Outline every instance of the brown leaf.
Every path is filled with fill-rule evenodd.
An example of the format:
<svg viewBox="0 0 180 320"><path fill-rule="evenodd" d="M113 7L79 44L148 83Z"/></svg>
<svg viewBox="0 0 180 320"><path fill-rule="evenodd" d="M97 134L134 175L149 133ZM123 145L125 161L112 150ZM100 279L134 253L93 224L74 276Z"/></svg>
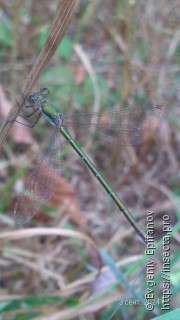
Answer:
<svg viewBox="0 0 180 320"><path fill-rule="evenodd" d="M56 179L56 189L54 194L50 201L51 205L58 210L61 207L63 207L65 211L66 211L70 218L72 220L77 224L81 225L82 226L84 225L86 220L84 215L80 212L79 205L79 204L76 193L74 189L63 177L59 176Z"/></svg>
<svg viewBox="0 0 180 320"><path fill-rule="evenodd" d="M83 83L85 81L86 75L86 70L83 64L79 64L75 66L71 66L70 69L70 71L74 74L75 78L74 79L75 84L79 85Z"/></svg>

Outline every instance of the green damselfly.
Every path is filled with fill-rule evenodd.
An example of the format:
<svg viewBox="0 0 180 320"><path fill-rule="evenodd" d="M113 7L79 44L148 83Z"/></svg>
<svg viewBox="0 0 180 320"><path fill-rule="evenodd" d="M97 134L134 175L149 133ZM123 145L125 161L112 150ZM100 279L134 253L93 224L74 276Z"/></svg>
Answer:
<svg viewBox="0 0 180 320"><path fill-rule="evenodd" d="M74 140L66 128L74 124L79 127L84 126L95 129L96 134L110 143L115 143L121 145L135 145L143 143L145 139L144 133L146 126L157 127L159 123L164 117L164 108L158 105L152 108L151 112L143 113L143 108L135 108L117 109L104 113L99 113L79 114L72 116L65 117L58 108L51 104L48 100L49 90L45 88L39 91L33 92L29 97L25 105L25 110L32 110L30 115L37 114L36 122L42 114L48 122L54 126L54 133L50 142L49 147L43 157L38 163L28 180L27 187L23 197L20 196L16 204L14 215L17 222L23 224L29 221L37 213L41 206L47 202L51 197L54 191L53 180L50 174L42 180L42 171L49 167L49 158L51 157L52 149L57 149L56 145L59 138L59 133L61 133L89 168L101 184L117 205L120 210L125 216L138 234L145 243L146 239L145 234L133 217L131 213L118 196L107 181L97 169L85 153Z"/></svg>

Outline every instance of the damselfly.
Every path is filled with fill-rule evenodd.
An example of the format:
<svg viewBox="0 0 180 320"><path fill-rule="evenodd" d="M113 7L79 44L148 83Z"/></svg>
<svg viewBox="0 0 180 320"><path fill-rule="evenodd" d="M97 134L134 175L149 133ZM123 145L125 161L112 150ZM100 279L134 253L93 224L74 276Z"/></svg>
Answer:
<svg viewBox="0 0 180 320"><path fill-rule="evenodd" d="M27 182L27 187L23 197L20 196L16 204L14 215L17 222L23 224L30 220L37 213L41 206L47 202L51 197L54 191L54 184L52 175L56 174L54 170L42 179L42 171L49 167L49 160L55 149L60 148L57 142L59 139L59 133L61 133L89 168L101 184L117 205L120 210L125 216L141 238L145 243L146 239L145 234L133 217L131 213L118 196L107 181L97 169L88 157L71 136L67 129L74 124L79 127L85 126L91 129L101 138L111 143L122 145L137 145L143 143L146 138L145 133L148 126L155 129L165 117L165 109L161 106L157 105L147 112L142 107L136 108L114 109L105 113L78 114L66 117L61 113L59 109L50 103L47 98L49 93L48 89L45 88L39 91L34 92L30 95L25 105L25 109L32 110L31 114L37 114L37 120L42 114L50 124L54 126L54 133L48 148L43 158L38 163Z"/></svg>

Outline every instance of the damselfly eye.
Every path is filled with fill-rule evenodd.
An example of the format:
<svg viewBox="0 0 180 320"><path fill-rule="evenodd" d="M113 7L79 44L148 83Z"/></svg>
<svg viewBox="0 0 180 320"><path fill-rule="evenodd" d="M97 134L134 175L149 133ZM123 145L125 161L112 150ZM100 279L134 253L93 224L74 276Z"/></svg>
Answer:
<svg viewBox="0 0 180 320"><path fill-rule="evenodd" d="M35 98L33 94L29 96L28 100L30 103L34 103L35 102Z"/></svg>
<svg viewBox="0 0 180 320"><path fill-rule="evenodd" d="M49 90L50 89L44 88L42 89L41 90L41 94L45 96L46 96L50 93Z"/></svg>

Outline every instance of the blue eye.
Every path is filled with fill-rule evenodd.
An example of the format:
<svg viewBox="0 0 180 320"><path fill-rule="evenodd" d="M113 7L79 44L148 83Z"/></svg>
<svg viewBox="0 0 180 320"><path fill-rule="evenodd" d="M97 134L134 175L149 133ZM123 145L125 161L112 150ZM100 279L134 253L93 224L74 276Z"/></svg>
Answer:
<svg viewBox="0 0 180 320"><path fill-rule="evenodd" d="M30 103L34 103L35 102L35 98L34 95L30 95L28 99L28 100Z"/></svg>
<svg viewBox="0 0 180 320"><path fill-rule="evenodd" d="M41 90L41 94L45 96L46 96L50 93L49 90L50 89L44 88L42 89Z"/></svg>

